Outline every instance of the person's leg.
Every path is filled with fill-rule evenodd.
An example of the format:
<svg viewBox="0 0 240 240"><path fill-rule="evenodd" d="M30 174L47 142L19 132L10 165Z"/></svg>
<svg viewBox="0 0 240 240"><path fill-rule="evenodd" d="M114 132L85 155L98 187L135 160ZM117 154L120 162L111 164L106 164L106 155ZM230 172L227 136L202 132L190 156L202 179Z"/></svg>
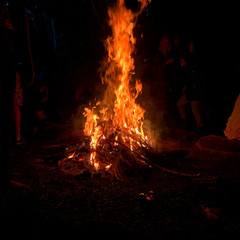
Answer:
<svg viewBox="0 0 240 240"><path fill-rule="evenodd" d="M193 114L195 118L197 130L198 129L203 127L203 121L201 112L200 101L191 101L191 107Z"/></svg>
<svg viewBox="0 0 240 240"><path fill-rule="evenodd" d="M183 94L177 102L177 106L180 116L182 122L183 128L186 128L187 126L187 116L185 107L188 102L189 102L186 97L186 94Z"/></svg>
<svg viewBox="0 0 240 240"><path fill-rule="evenodd" d="M14 107L14 115L15 129L15 133L16 141L20 141L21 139L21 111L19 106L15 104Z"/></svg>

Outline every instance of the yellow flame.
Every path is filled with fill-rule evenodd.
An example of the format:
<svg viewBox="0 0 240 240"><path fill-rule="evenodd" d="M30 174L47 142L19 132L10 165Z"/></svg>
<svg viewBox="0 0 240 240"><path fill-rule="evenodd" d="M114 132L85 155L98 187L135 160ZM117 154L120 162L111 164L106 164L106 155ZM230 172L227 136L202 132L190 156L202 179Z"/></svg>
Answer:
<svg viewBox="0 0 240 240"><path fill-rule="evenodd" d="M111 164L110 164L106 166L105 169L107 170L113 165Z"/></svg>
<svg viewBox="0 0 240 240"><path fill-rule="evenodd" d="M68 159L70 159L74 157L75 156L75 152L72 153L72 154L68 156Z"/></svg>
<svg viewBox="0 0 240 240"><path fill-rule="evenodd" d="M130 134L134 133L143 140L147 139L144 133L143 128L144 115L145 111L136 101L136 99L142 91L142 84L140 80L135 80L135 84L132 77L135 68L133 54L136 42L133 32L138 15L144 10L150 1L144 0L137 0L142 3L139 12L134 13L129 9L126 8L124 0L118 0L115 6L108 9L109 21L108 23L112 30L112 35L106 39L105 46L108 52L108 58L106 71L101 77L102 83L107 85L107 86L102 103L98 102L92 109L86 108L83 114L86 118L84 134L91 136L91 140L90 147L95 151L100 140L105 137L105 132L112 133L117 129L128 129ZM99 168L99 164L96 160L96 152L92 152L90 158L90 162L96 170ZM133 149L133 139L126 136L121 136L122 140L129 143L132 151ZM102 124L104 121L112 123L112 129ZM94 113L97 106L101 107L98 114ZM116 136L115 140L118 140L118 136Z"/></svg>

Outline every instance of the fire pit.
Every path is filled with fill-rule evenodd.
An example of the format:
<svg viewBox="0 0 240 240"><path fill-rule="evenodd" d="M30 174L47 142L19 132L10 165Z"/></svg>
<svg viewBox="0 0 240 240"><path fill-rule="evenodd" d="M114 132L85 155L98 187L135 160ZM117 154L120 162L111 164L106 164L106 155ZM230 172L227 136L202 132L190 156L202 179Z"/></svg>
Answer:
<svg viewBox="0 0 240 240"><path fill-rule="evenodd" d="M67 150L67 154L66 161L59 164L64 164L70 160L77 162L80 168L87 169L92 175L97 172L101 173L105 172L113 174L121 181L124 177L124 169L128 167L140 168L144 166L148 166L146 162L146 151L152 150L150 141L144 131L144 116L145 110L135 101L142 91L142 84L140 80L133 78L135 68L133 56L136 40L133 35L133 29L136 24L138 16L144 11L150 1L144 0L140 0L141 5L139 10L134 13L129 9L126 8L124 0L118 0L117 3L108 9L108 13L109 19L108 23L112 31L112 35L107 38L105 42L105 47L108 53L107 61L102 63L101 80L106 87L102 100L90 105L90 107L85 109L83 114L86 119L84 130L83 142Z"/></svg>

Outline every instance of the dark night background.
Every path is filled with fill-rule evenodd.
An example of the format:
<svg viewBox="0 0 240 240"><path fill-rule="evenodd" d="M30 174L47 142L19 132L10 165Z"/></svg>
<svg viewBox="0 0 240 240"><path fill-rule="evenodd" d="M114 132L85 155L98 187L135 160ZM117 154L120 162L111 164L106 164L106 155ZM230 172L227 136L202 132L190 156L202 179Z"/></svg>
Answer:
<svg viewBox="0 0 240 240"><path fill-rule="evenodd" d="M35 83L37 82L41 71L45 73L45 80L49 87L49 103L51 115L58 112L58 108L73 109L82 101L74 102L74 91L82 85L80 92L88 96L81 99L86 101L98 95L92 90L99 81L98 69L101 61L106 54L103 43L110 31L107 25L107 8L113 4L113 0L96 1L92 0L66 1L47 1L27 0L25 1L8 1L11 18L16 24L16 36L17 60L24 63L25 72L29 80L31 73L27 43L26 24L24 19L23 2L27 11L29 26L30 45L32 54L34 69L36 73ZM212 105L212 120L217 128L222 128L233 107L234 102L239 91L239 55L240 51L239 38L237 31L238 17L236 5L220 3L216 4L202 1L189 3L181 2L153 0L144 13L139 17L135 32L137 40L136 53L136 62L141 61L137 59L151 59L157 49L160 37L164 34L173 39L178 36L185 40L194 39L198 42L198 52L203 68L209 105ZM134 11L138 8L138 2L134 0L126 0L126 6ZM31 92L30 87L26 92ZM51 116L55 119L59 116ZM140 37L143 32L143 38Z"/></svg>
<svg viewBox="0 0 240 240"><path fill-rule="evenodd" d="M111 32L107 24L107 8L116 1L110 0L81 0L77 1L71 0L67 1L57 0L31 0L21 1L13 0L9 1L1 0L1 6L7 4L9 9L10 17L15 28L15 33L9 36L13 36L16 55L14 61L22 63L20 67L23 74L24 104L22 126L26 136L31 130L31 113L36 110L36 89L42 85L48 85L48 116L50 121L64 121L69 118L79 105L86 104L91 100L100 96L101 83L98 70L101 61L107 54L103 46L104 41ZM177 35L185 41L192 39L197 41L198 54L202 67L205 83L205 105L210 111L210 127L213 133L221 134L231 113L240 88L239 76L240 72L240 49L238 29L239 17L236 5L222 2L212 3L208 1L194 2L189 3L183 2L152 0L146 10L140 15L134 31L137 40L135 57L136 63L136 72L141 78L141 82L145 82L142 66L144 58L148 67L157 50L161 36L166 35L173 40ZM14 80L14 72L10 58L5 46L1 44L1 101L2 131L7 130L10 123L9 106ZM125 0L126 6L135 12L139 6L137 0ZM2 136L2 142L11 135L12 129L10 128L10 133ZM35 75L34 83L31 82L33 70L31 64L33 64Z"/></svg>
<svg viewBox="0 0 240 240"><path fill-rule="evenodd" d="M184 39L195 38L199 46L199 56L204 66L206 81L206 88L216 110L221 127L221 114L224 122L232 109L233 104L239 91L239 55L240 51L239 36L237 32L239 20L235 5L219 3L215 4L205 1L188 3L169 1L161 1L153 0L146 11L140 16L136 29L137 45L137 51L146 58L150 58L157 48L161 35L166 34L173 38L178 35ZM90 72L88 81L92 84L98 80L97 69L99 66L99 62L106 54L103 47L103 42L109 33L107 22L107 9L114 1L110 0L106 1L83 0L81 1L35 1L38 13L35 20L36 28L31 30L33 59L38 63L45 63L50 70L55 62L62 64L66 71L76 70L76 74L78 74L78 67L86 64L86 71L81 80L81 71L77 77L80 82L72 82L73 88L77 84L86 81L87 76ZM51 55L52 50L52 46L47 28L50 24L48 20L53 18L57 37L55 54ZM136 1L127 0L126 5L133 10L137 9L138 5ZM70 92L64 95L65 87L68 83L63 83L63 96L70 96L72 88L68 88ZM34 12L34 1L29 1L29 8ZM57 80L59 87L65 80L61 78ZM44 24L44 15L48 22ZM143 33L143 40L139 37ZM57 66L56 72L61 69Z"/></svg>
<svg viewBox="0 0 240 240"><path fill-rule="evenodd" d="M129 192L134 196L132 202L138 201L137 197L145 182L140 182L137 187L132 182L132 187L127 188L121 182L106 183L101 190L101 178L82 181L74 177L67 177L56 168L57 163L52 160L36 162L38 151L47 149L45 145L53 146L62 140L51 138L51 134L61 136L56 133L51 133L50 126L44 135L44 125L39 134L33 135L32 113L38 109L37 102L37 90L44 85L48 86L48 99L46 110L48 115L47 124L56 128L62 124L68 126L68 121L81 105L87 104L91 100L101 97L101 83L99 75L99 69L101 61L107 55L103 42L111 32L107 23L108 18L107 11L108 7L114 4L115 0L10 0L0 0L1 8L4 4L8 5L10 16L16 32L8 35L12 37L15 50L14 58L9 55L8 44L3 45L4 34L1 21L0 71L1 97L0 113L1 127L1 151L0 155L1 183L1 207L4 206L4 195L8 186L7 166L9 162L16 177L17 181L29 184L31 190L26 190L24 186L19 187L20 191L14 191L18 186L13 185L9 192L17 195L10 200L10 216L6 210L5 217L19 230L29 220L33 227L40 227L35 231L40 234L37 239L44 237L47 230L43 231L42 226L50 229L52 225L47 226L46 219L37 218L32 212L26 213L28 201L24 202L25 197L21 198L20 203L13 202L20 196L34 195L35 199L39 200L39 209L43 210L46 203L47 214L53 213L59 194L71 207L72 201L78 209L83 209L83 213L78 213L85 215L85 202L92 204L86 211L99 207L95 204L101 195L105 201L105 193L110 196L106 202L109 212L114 215L112 205L114 201L121 206L121 200L125 204L127 217L130 206L128 199ZM226 126L227 120L231 113L240 90L240 58L239 13L237 5L220 1L213 3L209 1L193 1L189 3L182 1L152 0L148 7L139 17L134 32L137 40L135 56L136 68L136 75L140 76L143 83L147 82L144 71L148 68L157 50L161 36L165 35L172 39L178 36L184 41L195 40L197 44L198 53L203 73L205 84L204 106L210 110L209 134L223 135L223 131ZM191 205L191 213L186 218L188 222L192 222L191 217L197 215L202 202L212 201L209 188L202 194L201 190L192 191L197 183L190 183L186 179L186 190L181 188L179 178L162 174L156 181L156 188L159 192L159 198L162 202L153 208L148 216L148 209L145 214L151 219L151 213L158 219L163 217L154 209L160 206L159 212L163 214L168 207L171 212L166 214L165 219L169 220L173 227L168 229L171 233L184 223L185 211ZM14 128L11 105L15 79L15 69L12 63L18 63L17 68L22 72L23 80L24 102L22 114L22 131L27 143L22 145L19 149L13 144ZM220 237L223 224L229 221L227 217L218 225L214 223L210 226L200 214L199 219L195 217L190 228L185 227L186 232L191 235L191 229L193 225L205 236L209 231L216 232ZM236 190L232 186L233 192L227 205L230 209L230 215L236 210L231 207L232 200L235 199L235 206L239 206L239 198L235 198ZM139 7L137 0L125 0L126 6L135 12ZM220 185L220 197L213 192L214 196L224 202L229 184L222 189ZM63 238L58 224L52 231L53 239L56 235ZM68 217L76 216L74 207L68 214L69 208L62 207ZM175 211L173 206L177 203L175 207L179 213L179 222L174 222ZM179 197L171 192L171 184L177 189ZM64 193L73 186L75 192L64 195ZM17 219L10 217L15 215L15 207L19 214ZM236 214L236 221L239 225L239 208ZM34 67L35 79L31 82ZM45 197L46 188L50 195ZM202 225L198 229L198 220ZM10 227L10 233L16 231ZM152 188L151 180L147 183ZM141 69L145 60L145 68ZM32 206L36 203L31 200ZM216 147L212 142L212 148ZM96 194L90 194L96 190ZM135 211L135 205L131 208ZM118 190L120 195L118 200Z"/></svg>

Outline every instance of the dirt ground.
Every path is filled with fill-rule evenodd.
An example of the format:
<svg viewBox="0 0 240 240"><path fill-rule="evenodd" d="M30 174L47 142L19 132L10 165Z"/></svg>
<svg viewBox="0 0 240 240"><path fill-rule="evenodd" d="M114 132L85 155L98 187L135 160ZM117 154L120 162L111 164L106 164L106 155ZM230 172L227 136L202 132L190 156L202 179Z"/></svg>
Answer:
<svg viewBox="0 0 240 240"><path fill-rule="evenodd" d="M45 130L30 139L23 145L11 147L9 159L9 187L2 214L3 223L2 233L9 239L21 238L26 240L31 239L96 239L101 237L105 239L192 239L216 239L220 237L227 239L237 239L240 234L240 208L239 204L240 198L238 193L240 189L239 175L223 174L206 170L201 165L201 150L195 151L196 142L200 137L191 133L179 133L167 139L162 139L163 151L153 160L160 168L154 166L144 173L128 176L127 181L122 182L107 175L103 177L96 176L92 177L71 174L71 171L65 172L58 166L58 161L64 158L64 147L77 141L76 136L72 135L72 123L67 123L49 123ZM200 175L186 176L181 175L182 172L200 173ZM217 161L217 155L212 154L207 161ZM216 146L217 139L212 138L212 146ZM206 160L206 150L202 157ZM198 158L194 159L196 151Z"/></svg>

